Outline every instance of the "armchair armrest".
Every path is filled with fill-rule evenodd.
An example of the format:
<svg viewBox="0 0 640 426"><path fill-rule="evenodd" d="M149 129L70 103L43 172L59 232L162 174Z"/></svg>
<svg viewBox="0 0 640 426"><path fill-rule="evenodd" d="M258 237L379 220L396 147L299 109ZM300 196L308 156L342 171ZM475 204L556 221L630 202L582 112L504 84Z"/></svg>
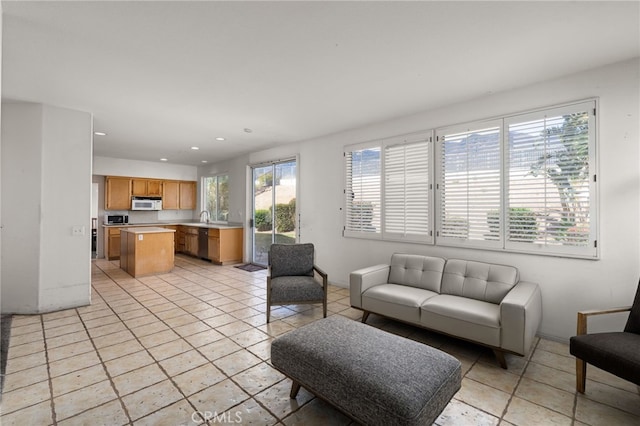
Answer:
<svg viewBox="0 0 640 426"><path fill-rule="evenodd" d="M386 264L377 265L357 270L350 273L350 301L352 307L362 308L362 293L372 286L388 283L387 282L389 275L390 265Z"/></svg>
<svg viewBox="0 0 640 426"><path fill-rule="evenodd" d="M539 286L535 283L525 282L518 282L504 298L500 304L501 325L502 331L501 348L523 355L528 353L541 321L542 315L542 309L541 294Z"/></svg>
<svg viewBox="0 0 640 426"><path fill-rule="evenodd" d="M631 306L625 306L627 307L622 307L606 309L597 309L581 311L577 312L577 335L582 335L587 333L587 320L589 316L607 314L625 312L631 310Z"/></svg>
<svg viewBox="0 0 640 426"><path fill-rule="evenodd" d="M323 286L326 292L328 284L328 276L326 272L325 272L317 266L315 265L313 265L313 270L322 278Z"/></svg>

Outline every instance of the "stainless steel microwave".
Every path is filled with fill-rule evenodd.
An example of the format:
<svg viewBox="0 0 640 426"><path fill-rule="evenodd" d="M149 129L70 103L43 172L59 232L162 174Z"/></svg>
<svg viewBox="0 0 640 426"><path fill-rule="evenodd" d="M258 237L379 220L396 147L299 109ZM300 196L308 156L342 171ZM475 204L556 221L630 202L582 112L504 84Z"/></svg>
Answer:
<svg viewBox="0 0 640 426"><path fill-rule="evenodd" d="M109 225L122 224L128 224L129 220L129 216L120 214L121 215L115 215L105 214L105 216L104 223Z"/></svg>
<svg viewBox="0 0 640 426"><path fill-rule="evenodd" d="M159 197L132 197L132 201L131 210L162 210L162 199Z"/></svg>

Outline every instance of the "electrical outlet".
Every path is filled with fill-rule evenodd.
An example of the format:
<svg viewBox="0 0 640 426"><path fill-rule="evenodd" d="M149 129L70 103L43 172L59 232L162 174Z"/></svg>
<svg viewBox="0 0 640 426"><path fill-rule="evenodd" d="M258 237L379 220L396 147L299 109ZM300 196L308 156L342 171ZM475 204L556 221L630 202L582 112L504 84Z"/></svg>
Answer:
<svg viewBox="0 0 640 426"><path fill-rule="evenodd" d="M85 227L83 226L76 226L72 227L72 235L75 236L81 236L85 235Z"/></svg>

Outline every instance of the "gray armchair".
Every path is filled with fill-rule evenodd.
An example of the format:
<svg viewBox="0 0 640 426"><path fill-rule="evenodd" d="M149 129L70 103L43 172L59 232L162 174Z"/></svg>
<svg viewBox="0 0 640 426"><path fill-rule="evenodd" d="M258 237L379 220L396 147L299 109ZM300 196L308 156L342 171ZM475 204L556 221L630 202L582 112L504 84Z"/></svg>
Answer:
<svg viewBox="0 0 640 426"><path fill-rule="evenodd" d="M578 312L577 323L577 335L570 338L570 353L576 357L576 387L578 392L584 393L586 380L586 363L591 364L601 369L640 386L640 282L632 306L600 310L594 310ZM587 333L587 320L588 316L621 312L631 311L623 332Z"/></svg>
<svg viewBox="0 0 640 426"><path fill-rule="evenodd" d="M304 244L271 244L268 257L269 269L267 280L267 324L270 320L271 306L276 305L306 304L313 303L322 303L324 318L327 314L327 295L328 285L327 274L314 265L314 246L310 243ZM316 274L320 277L321 281L316 280Z"/></svg>

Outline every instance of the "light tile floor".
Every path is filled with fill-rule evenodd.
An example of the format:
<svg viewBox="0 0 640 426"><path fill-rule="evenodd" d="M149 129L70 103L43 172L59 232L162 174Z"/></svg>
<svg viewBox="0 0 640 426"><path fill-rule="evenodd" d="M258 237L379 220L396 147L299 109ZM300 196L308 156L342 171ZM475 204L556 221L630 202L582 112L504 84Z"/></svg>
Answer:
<svg viewBox="0 0 640 426"><path fill-rule="evenodd" d="M117 261L94 260L92 267L92 306L39 315L13 317L7 371L1 406L1 425L163 425L218 424L349 425L352 421L302 388L296 399L289 399L290 382L269 364L270 342L277 336L322 317L320 308L307 305L274 308L271 323L265 324L265 271L249 273L230 266L223 267L179 255L173 273L136 279L119 269ZM637 387L590 366L586 395L575 394L574 359L569 355L567 345L539 338L529 357L508 356L509 370L500 369L488 349L372 315L369 322L376 327L437 347L457 357L463 364L462 387L435 423L439 425L640 425L640 396ZM361 312L350 308L347 289L330 286L328 314L360 319Z"/></svg>

